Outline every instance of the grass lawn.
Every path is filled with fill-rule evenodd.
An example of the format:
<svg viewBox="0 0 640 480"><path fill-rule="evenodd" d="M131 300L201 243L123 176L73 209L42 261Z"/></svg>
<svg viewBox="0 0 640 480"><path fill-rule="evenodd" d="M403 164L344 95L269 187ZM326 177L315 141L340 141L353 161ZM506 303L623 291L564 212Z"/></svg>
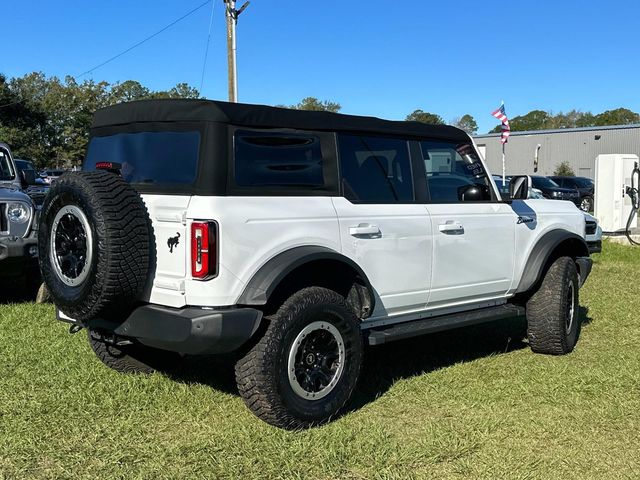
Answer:
<svg viewBox="0 0 640 480"><path fill-rule="evenodd" d="M103 366L91 352L83 332L70 337L66 326L55 321L52 307L29 304L0 305L0 478L181 478L397 478L640 478L640 288L640 249L606 243L604 253L595 257L594 271L581 293L583 329L576 351L565 357L550 357L532 354L522 340L524 324L504 322L439 334L368 350L362 384L349 412L329 425L301 432L287 432L270 427L252 416L234 390L230 360L213 358L189 359L171 375L121 375Z"/></svg>

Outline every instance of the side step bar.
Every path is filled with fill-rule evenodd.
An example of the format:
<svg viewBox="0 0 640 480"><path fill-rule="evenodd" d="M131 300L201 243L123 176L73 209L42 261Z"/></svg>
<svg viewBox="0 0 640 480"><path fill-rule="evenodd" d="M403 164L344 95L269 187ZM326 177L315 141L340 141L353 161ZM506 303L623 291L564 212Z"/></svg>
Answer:
<svg viewBox="0 0 640 480"><path fill-rule="evenodd" d="M394 341L456 328L464 327L506 318L525 316L525 307L509 304L505 304L497 306L440 316L427 319L411 321L379 328L373 328L365 332L365 337L369 345L380 345Z"/></svg>

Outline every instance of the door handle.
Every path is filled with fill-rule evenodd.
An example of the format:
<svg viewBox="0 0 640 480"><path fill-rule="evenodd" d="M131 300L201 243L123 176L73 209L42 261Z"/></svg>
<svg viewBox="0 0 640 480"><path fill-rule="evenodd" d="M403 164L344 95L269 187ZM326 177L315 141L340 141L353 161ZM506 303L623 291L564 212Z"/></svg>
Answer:
<svg viewBox="0 0 640 480"><path fill-rule="evenodd" d="M458 222L454 222L456 223L451 223L439 224L439 231L446 234L463 234L464 232L464 228L462 224Z"/></svg>
<svg viewBox="0 0 640 480"><path fill-rule="evenodd" d="M358 224L360 225L350 227L349 230L350 235L355 236L380 236L381 232L377 225L367 224Z"/></svg>

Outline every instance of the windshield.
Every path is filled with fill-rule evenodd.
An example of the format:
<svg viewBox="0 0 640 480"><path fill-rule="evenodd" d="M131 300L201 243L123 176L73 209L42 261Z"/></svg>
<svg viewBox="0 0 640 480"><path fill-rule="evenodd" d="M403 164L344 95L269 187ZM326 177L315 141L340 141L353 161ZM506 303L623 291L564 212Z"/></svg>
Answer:
<svg viewBox="0 0 640 480"><path fill-rule="evenodd" d="M0 148L0 181L14 180L15 174L8 152L5 150Z"/></svg>
<svg viewBox="0 0 640 480"><path fill-rule="evenodd" d="M559 188L558 184L552 180L546 177L531 177L532 179L532 185L536 188Z"/></svg>
<svg viewBox="0 0 640 480"><path fill-rule="evenodd" d="M200 133L196 131L185 131L181 132L167 131L154 132L121 133L109 136L93 137L90 141L83 169L88 170L95 170L96 162L113 162L121 164L121 174L126 181L132 183L155 184L189 184L194 182L196 178L200 143Z"/></svg>

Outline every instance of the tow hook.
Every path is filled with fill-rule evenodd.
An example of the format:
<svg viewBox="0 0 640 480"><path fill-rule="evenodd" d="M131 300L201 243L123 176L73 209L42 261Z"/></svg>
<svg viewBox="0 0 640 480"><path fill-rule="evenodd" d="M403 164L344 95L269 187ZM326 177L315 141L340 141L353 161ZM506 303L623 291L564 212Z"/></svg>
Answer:
<svg viewBox="0 0 640 480"><path fill-rule="evenodd" d="M75 334L82 330L84 328L82 325L76 324L72 324L69 328L69 334Z"/></svg>

